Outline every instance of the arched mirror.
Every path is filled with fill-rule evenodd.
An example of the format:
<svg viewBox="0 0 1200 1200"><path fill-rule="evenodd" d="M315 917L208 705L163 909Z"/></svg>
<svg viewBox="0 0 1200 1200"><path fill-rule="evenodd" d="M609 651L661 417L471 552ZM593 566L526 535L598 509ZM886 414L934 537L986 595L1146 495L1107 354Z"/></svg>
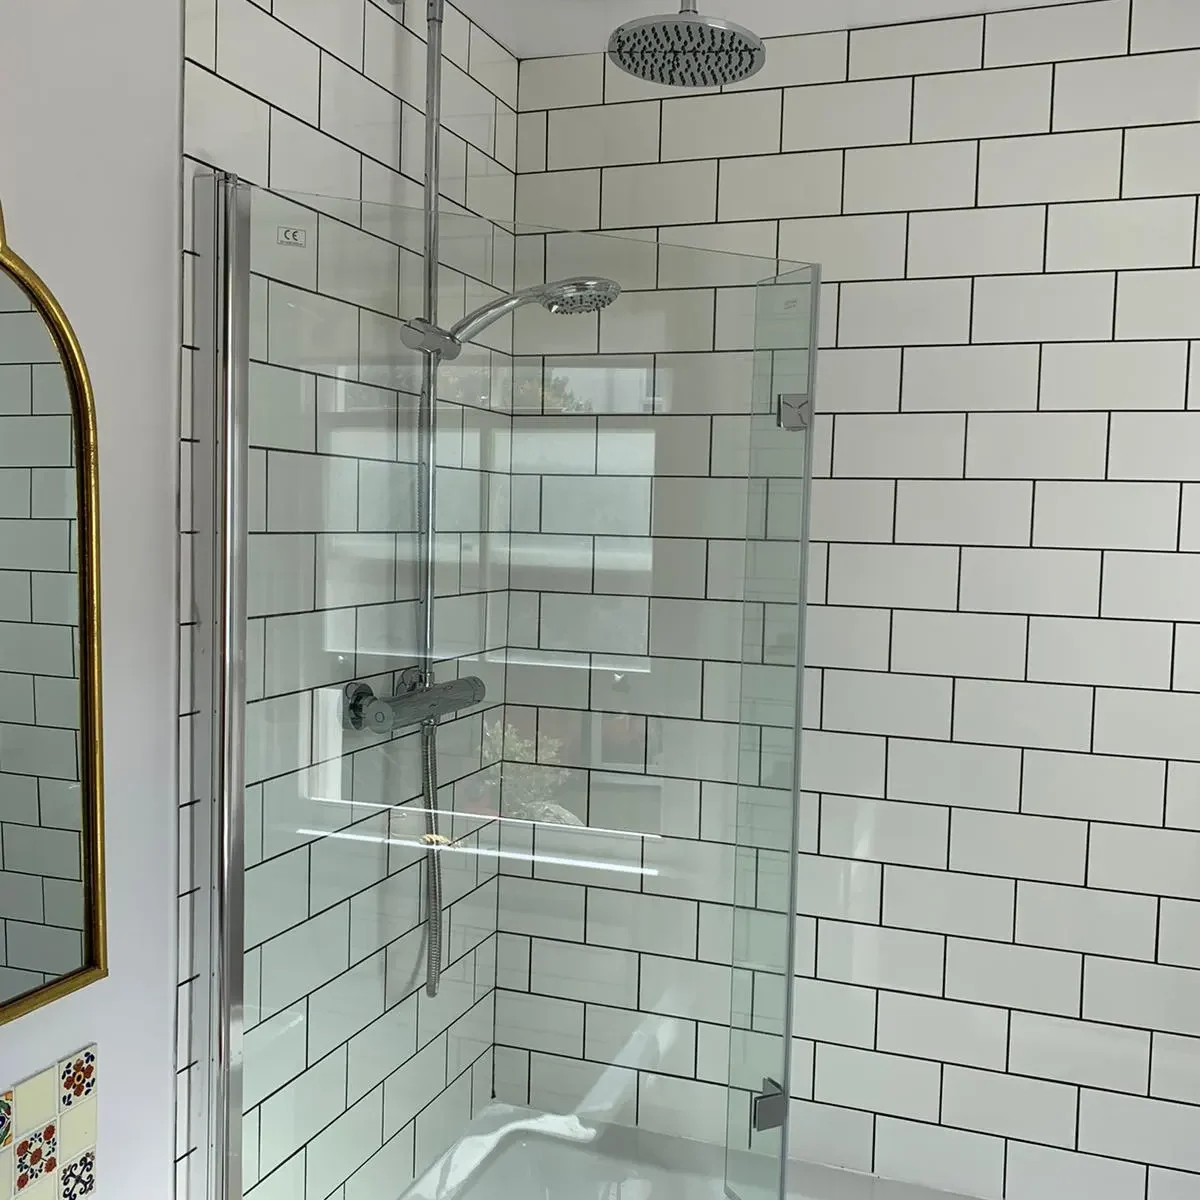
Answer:
<svg viewBox="0 0 1200 1200"><path fill-rule="evenodd" d="M97 453L92 391L80 346L60 305L36 273L10 247L0 210L0 1023L7 1022L106 975L99 627L99 527Z"/></svg>

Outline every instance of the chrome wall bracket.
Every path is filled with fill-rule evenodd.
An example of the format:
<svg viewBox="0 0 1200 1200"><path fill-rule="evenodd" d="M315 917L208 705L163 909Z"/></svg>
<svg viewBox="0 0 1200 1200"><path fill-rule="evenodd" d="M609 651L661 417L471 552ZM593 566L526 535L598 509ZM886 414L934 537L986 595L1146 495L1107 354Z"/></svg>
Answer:
<svg viewBox="0 0 1200 1200"><path fill-rule="evenodd" d="M764 1077L761 1092L752 1097L751 1106L751 1118L753 1129L758 1132L782 1128L786 1122L788 1099L781 1084L769 1077Z"/></svg>
<svg viewBox="0 0 1200 1200"><path fill-rule="evenodd" d="M779 427L791 431L805 431L809 429L812 417L812 400L808 394L778 394L776 401L776 414Z"/></svg>

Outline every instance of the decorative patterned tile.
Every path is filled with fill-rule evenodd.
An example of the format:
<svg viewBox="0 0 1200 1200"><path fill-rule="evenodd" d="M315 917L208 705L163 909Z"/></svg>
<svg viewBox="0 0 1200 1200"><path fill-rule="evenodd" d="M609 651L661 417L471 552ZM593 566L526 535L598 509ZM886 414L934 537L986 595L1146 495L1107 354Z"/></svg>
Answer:
<svg viewBox="0 0 1200 1200"><path fill-rule="evenodd" d="M96 1170L96 1150L92 1148L61 1168L60 1179L60 1200L74 1200L92 1194L95 1188Z"/></svg>
<svg viewBox="0 0 1200 1200"><path fill-rule="evenodd" d="M58 1166L58 1123L50 1122L44 1126L18 1137L15 1148L13 1195L18 1196L43 1177L53 1175Z"/></svg>
<svg viewBox="0 0 1200 1200"><path fill-rule="evenodd" d="M13 1133L13 1094L10 1090L0 1094L0 1149L11 1145Z"/></svg>
<svg viewBox="0 0 1200 1200"><path fill-rule="evenodd" d="M97 1059L96 1046L93 1044L59 1063L58 1067L59 1083L59 1111L66 1111L84 1099L93 1095L98 1083Z"/></svg>

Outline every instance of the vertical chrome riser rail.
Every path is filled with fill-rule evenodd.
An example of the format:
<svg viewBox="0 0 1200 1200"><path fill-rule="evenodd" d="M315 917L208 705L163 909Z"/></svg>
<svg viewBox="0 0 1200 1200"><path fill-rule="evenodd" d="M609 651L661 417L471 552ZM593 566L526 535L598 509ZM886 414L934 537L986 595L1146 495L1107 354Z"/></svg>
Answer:
<svg viewBox="0 0 1200 1200"><path fill-rule="evenodd" d="M434 685L435 624L436 482L435 461L437 388L440 353L427 349L423 353L422 388L418 420L418 566L420 602L419 655L422 687ZM440 242L440 134L444 0L427 0L427 41L425 143L423 317L430 327L437 327ZM427 951L427 993L433 997L438 994L442 964L442 869L439 839L437 764L437 720L423 722L420 731L423 803L426 815L427 848L425 867Z"/></svg>
<svg viewBox="0 0 1200 1200"><path fill-rule="evenodd" d="M197 532L194 540L196 729L193 751L193 784L202 814L196 829L209 843L197 855L211 854L210 887L204 943L197 951L198 988L208 985L206 1062L208 1200L241 1200L243 1193L241 1120L244 1011L244 804L249 318L251 188L233 176L218 171L196 177L194 196L196 267L193 391L194 477Z"/></svg>

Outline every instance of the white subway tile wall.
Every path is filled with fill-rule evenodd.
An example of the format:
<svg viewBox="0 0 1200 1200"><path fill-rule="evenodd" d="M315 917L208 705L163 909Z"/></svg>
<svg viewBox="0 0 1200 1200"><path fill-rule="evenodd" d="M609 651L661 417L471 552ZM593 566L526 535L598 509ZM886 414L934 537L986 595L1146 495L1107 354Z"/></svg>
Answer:
<svg viewBox="0 0 1200 1200"><path fill-rule="evenodd" d="M0 274L0 828L0 1004L82 966L84 915L81 850L78 724L78 589L73 438L62 361L43 321L15 282Z"/></svg>
<svg viewBox="0 0 1200 1200"><path fill-rule="evenodd" d="M203 166L235 171L259 187L252 204L251 432L246 834L246 1072L243 1173L248 1196L302 1195L354 1200L404 1189L491 1099L498 897L495 863L501 736L484 723L503 710L507 606L511 354L502 328L441 373L437 454L440 474L436 567L439 679L476 673L488 683L488 701L441 727L438 762L443 831L445 969L438 998L425 995L419 763L412 735L384 741L342 728L342 687L356 678L389 695L416 654L416 416L420 360L399 343L397 318L420 312L421 229L419 211L425 68L424 7L359 0L281 0L272 11L249 0L189 1L185 115L186 257L192 265L191 182ZM441 315L451 320L513 286L513 238L493 222L512 219L515 193L517 60L451 6L447 9ZM178 1122L179 1195L201 1194L205 1098L197 1023L206 1019L206 991L190 947L207 938L203 806L190 785L185 752L181 791L179 1104L192 1118ZM189 747L196 702L186 675L181 694L182 746ZM182 429L185 498L195 433L186 398ZM180 594L185 640L195 616L188 574ZM181 517L186 570L197 518L186 506ZM189 380L191 324L185 325L184 380Z"/></svg>
<svg viewBox="0 0 1200 1200"><path fill-rule="evenodd" d="M790 259L825 263L802 780L805 792L792 1126L796 1156L995 1200L1092 1195L1110 1200L1179 1200L1200 1190L1198 1056L1200 808L1197 473L1196 376L1200 24L1179 0L1088 0L1058 7L772 40L765 74L720 94L674 99L632 88L596 54L521 64L519 158L534 171L516 215L533 221L568 194L573 222L716 247L749 226ZM562 769L591 771L588 817L596 825L599 776L646 780L652 807L611 794L602 804L620 828L667 831L665 776L690 789L695 871L708 862L736 746L721 750L739 644L725 640L715 604L741 598L729 493L716 488L747 405L704 351L747 349L748 310L724 279L664 277L662 250L636 283L638 312L665 314L644 343L596 342L586 350L652 351L672 339L712 372L663 385L663 357L614 384L598 365L578 437L625 437L626 472L637 473L636 429L655 430L650 497L598 484L614 466L546 466L530 529L595 538L607 520L654 569L635 587L588 557L553 578L513 568L528 655L586 649L625 678L621 687L549 691L544 674L511 700L526 741L589 739ZM615 878L589 886L586 909L515 897L499 926L515 935L503 987L535 1005L570 993L527 965L541 938L642 958L639 1007L656 1047L624 1062L648 1097L669 1076L701 1128L707 1076L688 1056L708 1039L711 1017L646 995L647 962L670 963L675 980L712 968L717 894L698 896L686 871L652 901ZM557 1039L553 1060L609 1061L622 1034L608 993L568 1021L514 1024ZM514 1033L497 1090L526 1101L546 1047ZM573 376L538 365L547 403L513 418L537 431L590 364ZM607 619L587 593L651 596L648 627L640 609ZM682 413L712 416L712 454L696 458ZM678 541L677 570L659 571L660 546ZM707 557L708 571L687 567L685 542ZM513 863L526 888L548 873ZM552 651L536 613L554 615ZM603 979L629 991L611 960ZM663 679L649 692L634 671Z"/></svg>

